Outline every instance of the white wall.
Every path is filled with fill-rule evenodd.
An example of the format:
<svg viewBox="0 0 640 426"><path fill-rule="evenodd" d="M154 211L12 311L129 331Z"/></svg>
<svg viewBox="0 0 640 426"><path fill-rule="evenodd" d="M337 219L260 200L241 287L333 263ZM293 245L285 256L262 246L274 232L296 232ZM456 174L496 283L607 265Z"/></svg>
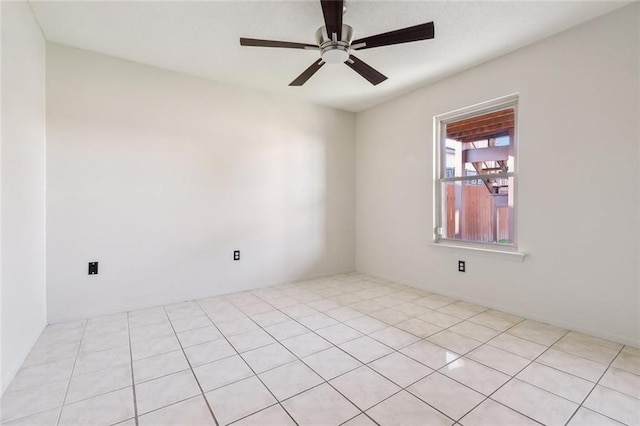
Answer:
<svg viewBox="0 0 640 426"><path fill-rule="evenodd" d="M622 342L640 345L639 208L639 61L639 4L635 4L357 115L357 270L377 275ZM519 91L519 248L529 256L521 263L429 246L432 236L433 116ZM457 273L457 259L467 260L467 273Z"/></svg>
<svg viewBox="0 0 640 426"><path fill-rule="evenodd" d="M1 2L2 18L2 98L1 185L1 325L0 330L1 362L0 383L4 391L46 324L45 283L45 43L39 28L26 2Z"/></svg>
<svg viewBox="0 0 640 426"><path fill-rule="evenodd" d="M51 321L226 293L299 278L354 270L355 264L355 118L353 114L223 85L127 61L50 43L47 50L47 134L48 308ZM87 275L87 262L100 261L98 276ZM232 251L241 250L241 262L232 262Z"/></svg>

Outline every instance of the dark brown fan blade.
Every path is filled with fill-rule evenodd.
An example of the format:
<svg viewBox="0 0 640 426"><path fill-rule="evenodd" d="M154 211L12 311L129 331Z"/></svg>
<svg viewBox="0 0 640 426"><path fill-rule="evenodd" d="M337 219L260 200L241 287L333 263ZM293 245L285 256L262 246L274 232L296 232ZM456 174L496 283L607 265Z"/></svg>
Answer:
<svg viewBox="0 0 640 426"><path fill-rule="evenodd" d="M330 39L332 39L332 34L336 32L336 40L340 42L341 37L344 0L321 0L321 4L327 33Z"/></svg>
<svg viewBox="0 0 640 426"><path fill-rule="evenodd" d="M325 62L319 59L309 67L293 81L288 86L301 86L319 70L325 63Z"/></svg>
<svg viewBox="0 0 640 426"><path fill-rule="evenodd" d="M367 64L350 54L349 60L344 63L351 68L374 85L376 85L386 80L388 78Z"/></svg>
<svg viewBox="0 0 640 426"><path fill-rule="evenodd" d="M428 23L422 24L402 29L367 37L353 41L352 45L355 50L361 50L371 48L411 42L435 38L434 37L434 25L433 21ZM362 42L365 46L358 47Z"/></svg>
<svg viewBox="0 0 640 426"><path fill-rule="evenodd" d="M308 49L317 49L320 48L316 45L301 43L290 42L280 41L266 40L247 38L240 38L240 44L243 46L271 47L280 48Z"/></svg>

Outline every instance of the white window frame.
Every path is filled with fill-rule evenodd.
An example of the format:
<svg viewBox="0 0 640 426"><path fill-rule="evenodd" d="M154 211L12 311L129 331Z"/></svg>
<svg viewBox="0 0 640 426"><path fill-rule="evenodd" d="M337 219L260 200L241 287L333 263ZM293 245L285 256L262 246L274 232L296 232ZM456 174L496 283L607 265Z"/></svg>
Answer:
<svg viewBox="0 0 640 426"><path fill-rule="evenodd" d="M518 125L518 112L519 94L516 93L435 116L434 121L434 169L433 182L434 186L433 213L433 245L457 248L466 248L478 251L514 254L522 261L524 254L518 252L518 187L519 160ZM442 223L444 201L442 191L442 182L453 181L467 181L471 177L446 177L446 156L441 154L446 151L446 134L443 130L446 124L483 114L513 107L515 128L513 137L514 149L514 171L492 174L491 178L513 178L513 201L514 229L513 244L507 244L467 241L443 238L442 233L444 227Z"/></svg>

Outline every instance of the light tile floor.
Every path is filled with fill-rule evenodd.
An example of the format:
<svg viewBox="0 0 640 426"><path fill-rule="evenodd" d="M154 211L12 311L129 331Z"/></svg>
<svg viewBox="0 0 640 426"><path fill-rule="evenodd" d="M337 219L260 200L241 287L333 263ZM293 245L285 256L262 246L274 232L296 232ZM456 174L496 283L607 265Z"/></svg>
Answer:
<svg viewBox="0 0 640 426"><path fill-rule="evenodd" d="M640 425L640 350L365 275L354 273L193 301L48 326L2 398L1 423L9 425L80 425L109 424L132 425L305 425L532 425Z"/></svg>

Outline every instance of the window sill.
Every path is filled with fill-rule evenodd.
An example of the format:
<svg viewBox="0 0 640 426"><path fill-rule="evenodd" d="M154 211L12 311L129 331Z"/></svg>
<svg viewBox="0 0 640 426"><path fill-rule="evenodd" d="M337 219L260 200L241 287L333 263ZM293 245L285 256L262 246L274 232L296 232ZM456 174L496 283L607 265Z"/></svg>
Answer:
<svg viewBox="0 0 640 426"><path fill-rule="evenodd" d="M430 247L435 248L439 248L456 251L463 251L471 254L475 254L502 259L518 262L523 262L526 254L521 252L508 250L500 250L496 249L455 244L443 242L436 243L434 242L429 244Z"/></svg>

